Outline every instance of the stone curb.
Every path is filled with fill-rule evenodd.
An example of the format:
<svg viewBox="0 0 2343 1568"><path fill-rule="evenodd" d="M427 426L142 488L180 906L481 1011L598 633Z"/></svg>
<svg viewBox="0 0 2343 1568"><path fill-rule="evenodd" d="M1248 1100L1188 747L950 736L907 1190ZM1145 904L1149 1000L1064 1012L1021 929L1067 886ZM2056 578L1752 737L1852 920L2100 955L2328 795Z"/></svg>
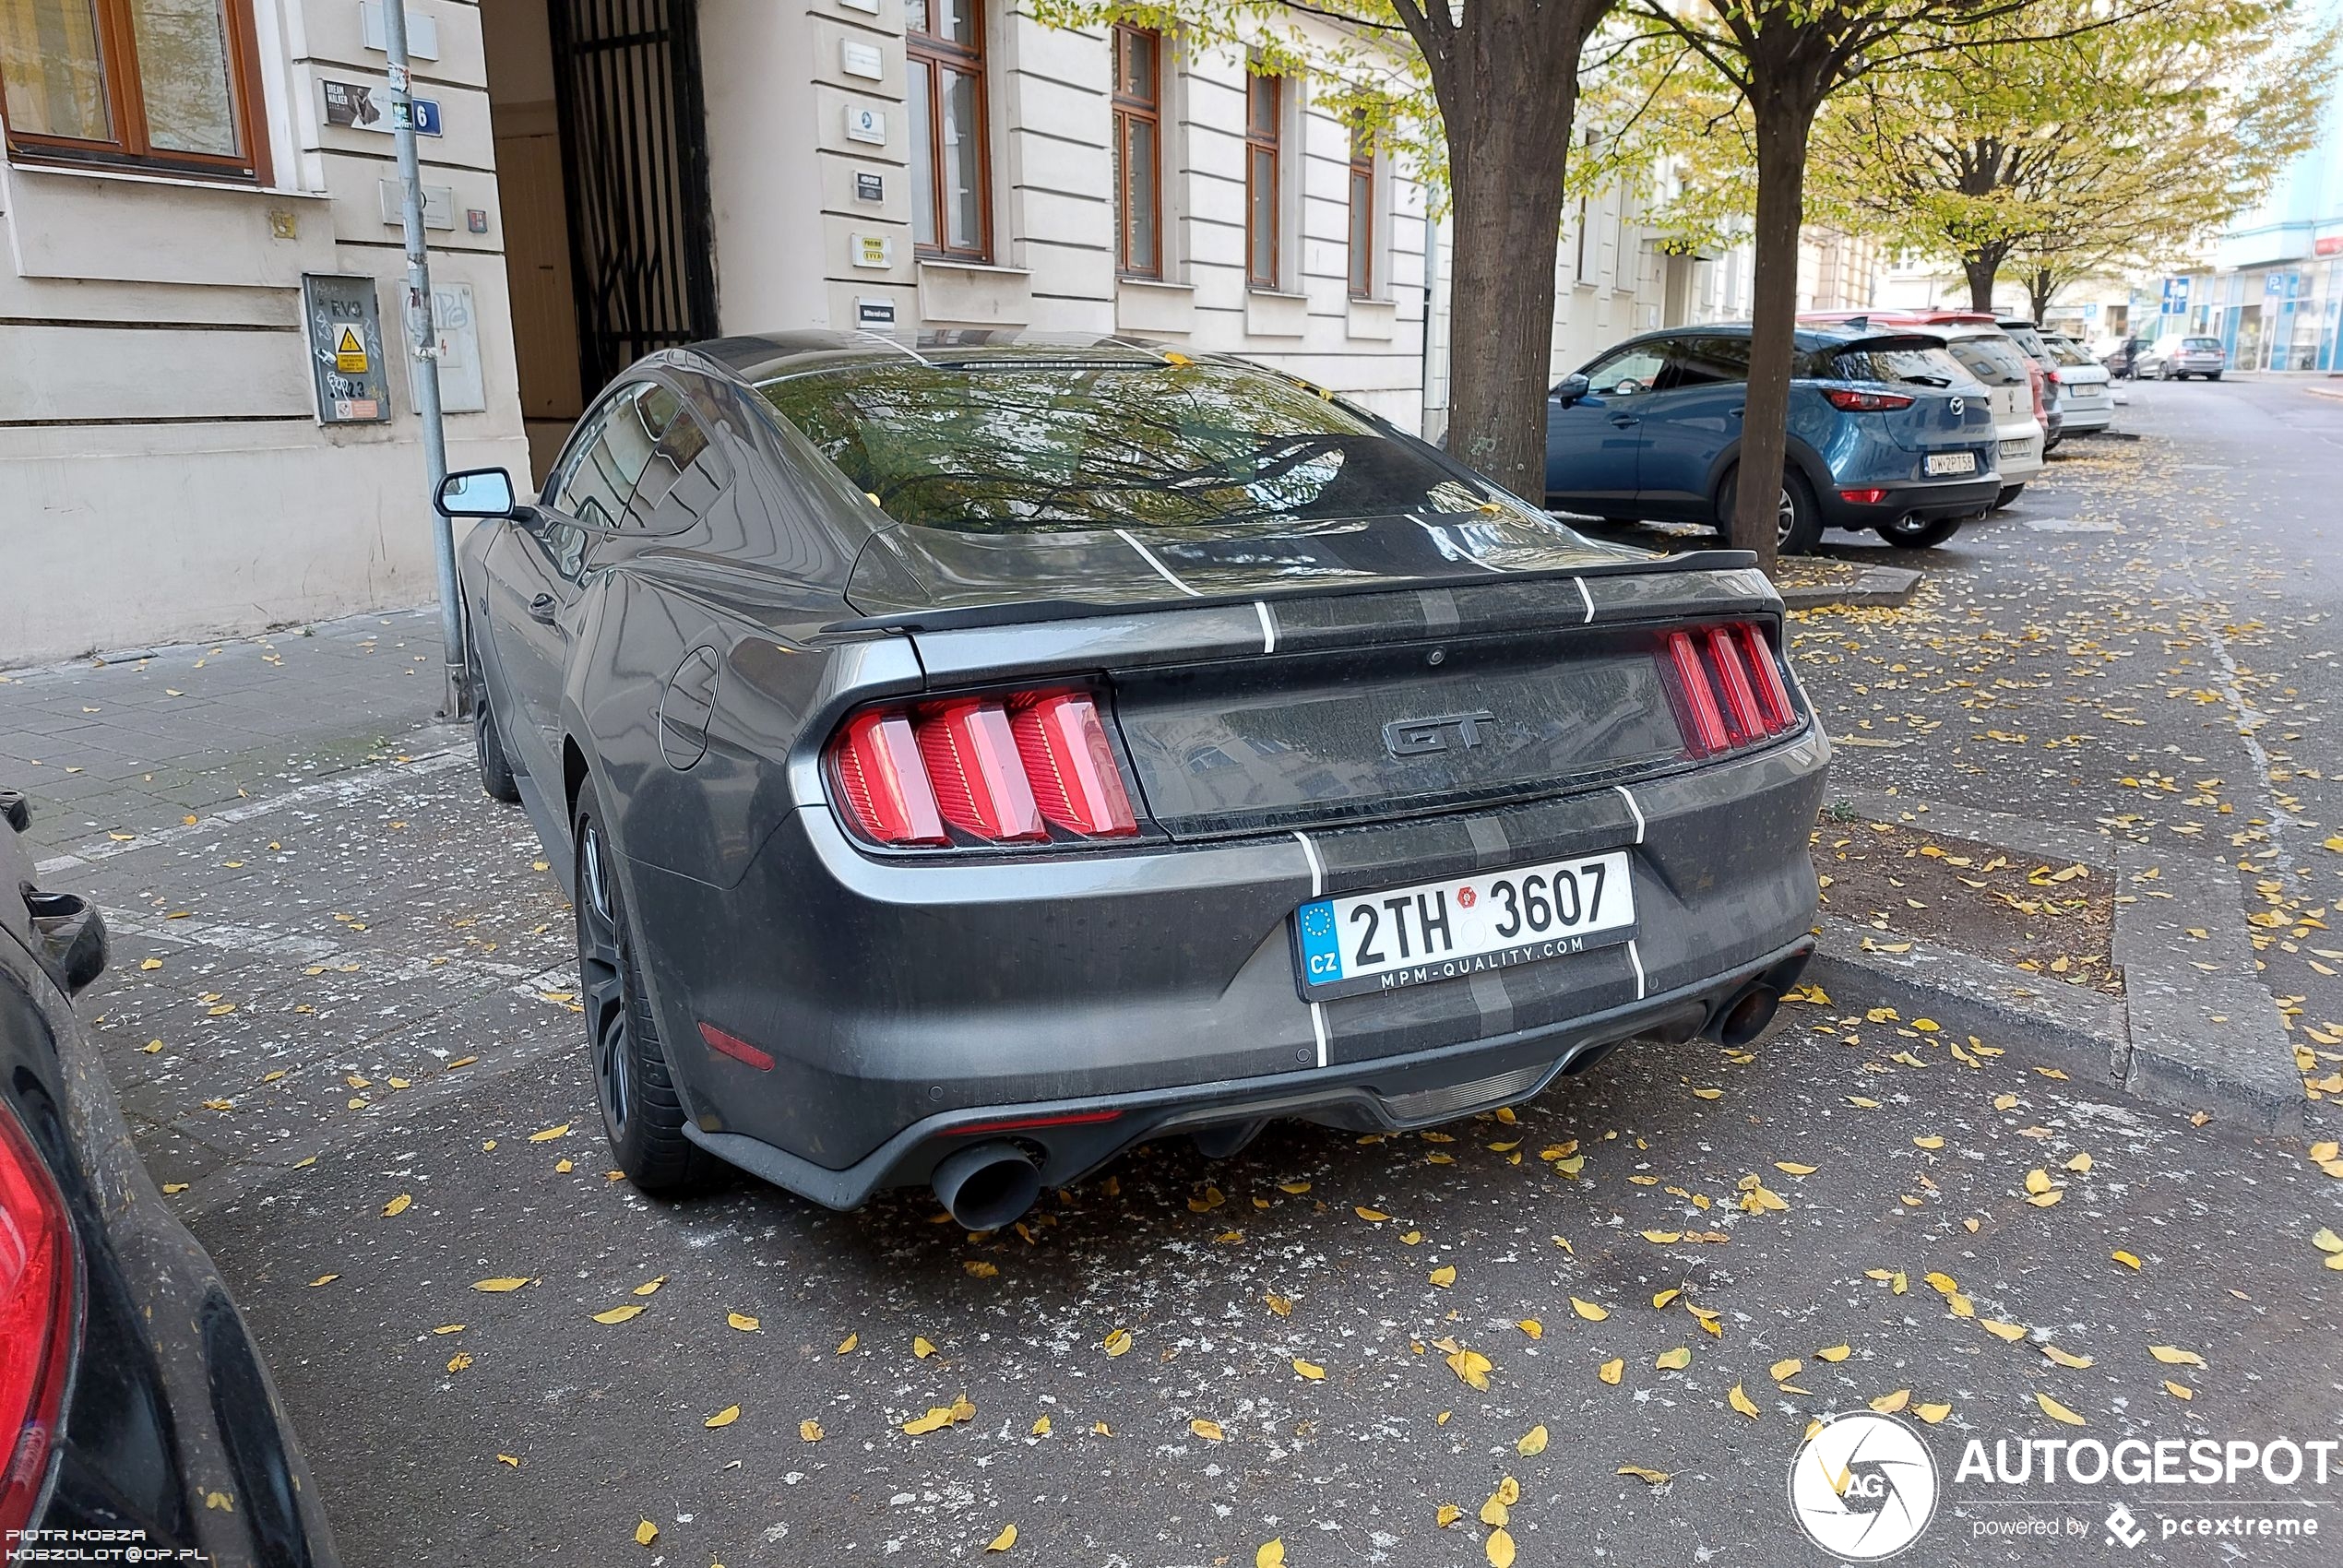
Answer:
<svg viewBox="0 0 2343 1568"><path fill-rule="evenodd" d="M2111 956L2125 976L2125 995L2120 999L2039 980L2020 970L1933 947L1901 956L1861 950L1866 929L1826 916L1819 960L1973 1011L1984 1019L2023 1026L2054 1047L2087 1060L2111 1083L2156 1104L2211 1111L2259 1133L2299 1133L2311 1109L2274 999L2258 979L2236 878L2225 864L2179 853L2151 853L2143 846L2006 814L1866 791L1831 795L1869 820L1915 826L2052 860L2087 862L2113 871L2117 893Z"/></svg>
<svg viewBox="0 0 2343 1568"><path fill-rule="evenodd" d="M1797 610L1833 606L1873 606L1900 607L1909 601L1924 575L1918 569L1871 565L1862 569L1852 584L1842 586L1785 587L1778 589L1786 609Z"/></svg>
<svg viewBox="0 0 2343 1568"><path fill-rule="evenodd" d="M2343 400L2343 388L2309 386L2302 389L2313 396L2331 399Z"/></svg>

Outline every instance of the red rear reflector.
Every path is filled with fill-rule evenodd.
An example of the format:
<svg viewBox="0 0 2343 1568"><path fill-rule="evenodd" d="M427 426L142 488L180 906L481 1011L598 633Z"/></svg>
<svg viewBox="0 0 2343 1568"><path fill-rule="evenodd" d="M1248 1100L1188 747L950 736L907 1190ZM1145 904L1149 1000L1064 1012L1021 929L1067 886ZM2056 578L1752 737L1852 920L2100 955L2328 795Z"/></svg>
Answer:
<svg viewBox="0 0 2343 1568"><path fill-rule="evenodd" d="M1019 756L1006 712L998 702L962 699L922 713L914 723L921 752L945 821L981 837L993 840L1044 838L1047 832Z"/></svg>
<svg viewBox="0 0 2343 1568"><path fill-rule="evenodd" d="M1680 632L1668 635L1667 647L1683 695L1692 733L1687 738L1695 755L1722 751L1729 743L1725 725L1706 670L1690 635Z"/></svg>
<svg viewBox="0 0 2343 1568"><path fill-rule="evenodd" d="M937 803L910 719L899 713L866 712L849 721L835 750L836 766L849 809L862 830L881 842L903 844L942 844L947 842Z"/></svg>
<svg viewBox="0 0 2343 1568"><path fill-rule="evenodd" d="M1876 505L1885 498L1887 492L1885 488L1870 488L1842 489L1839 493L1841 499L1849 503L1862 505Z"/></svg>
<svg viewBox="0 0 2343 1568"><path fill-rule="evenodd" d="M46 1479L77 1328L74 1306L75 1246L69 1218L54 1182L9 1107L0 1102L0 1531L11 1538L30 1523L33 1506Z"/></svg>
<svg viewBox="0 0 2343 1568"><path fill-rule="evenodd" d="M769 1071L775 1066L775 1060L770 1054L703 1020L698 1026L699 1031L709 1049L717 1053L740 1062L762 1071Z"/></svg>
<svg viewBox="0 0 2343 1568"><path fill-rule="evenodd" d="M1093 837L1136 834L1137 826L1121 774L1092 698L1084 693L1061 693L1045 695L1018 708L1011 723L1018 752L1038 808L1049 823Z"/></svg>
<svg viewBox="0 0 2343 1568"><path fill-rule="evenodd" d="M1733 741L1743 742L1765 733L1756 699L1732 636L1732 628L1719 626L1707 632L1709 655L1715 665Z"/></svg>
<svg viewBox="0 0 2343 1568"><path fill-rule="evenodd" d="M1754 685L1765 720L1765 727L1768 733L1790 730L1797 720L1780 671L1763 632L1754 624L1743 624L1738 628L1752 674Z"/></svg>
<svg viewBox="0 0 2343 1568"><path fill-rule="evenodd" d="M1915 400L1912 396L1862 391L1848 388L1826 388L1823 395L1834 407L1849 411L1887 411L1909 408Z"/></svg>
<svg viewBox="0 0 2343 1568"><path fill-rule="evenodd" d="M1015 1119L965 1125L949 1129L952 1134L968 1134L1008 1132L1058 1126L1090 1124L1116 1120L1124 1113L1117 1110L1103 1111Z"/></svg>

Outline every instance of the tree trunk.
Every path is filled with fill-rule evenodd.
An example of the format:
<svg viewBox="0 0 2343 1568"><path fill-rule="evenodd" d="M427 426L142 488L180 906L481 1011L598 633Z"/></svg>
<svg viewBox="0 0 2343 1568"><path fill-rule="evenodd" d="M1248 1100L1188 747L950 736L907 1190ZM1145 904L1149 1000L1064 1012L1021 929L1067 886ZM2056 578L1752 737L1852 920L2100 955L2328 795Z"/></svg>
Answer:
<svg viewBox="0 0 2343 1568"><path fill-rule="evenodd" d="M1455 260L1451 281L1448 451L1491 480L1536 504L1544 501L1545 408L1555 302L1555 263L1583 42L1615 0L1473 0L1445 32L1398 7L1424 54L1442 113L1451 169Z"/></svg>
<svg viewBox="0 0 2343 1568"><path fill-rule="evenodd" d="M1737 472L1735 510L1728 527L1730 544L1756 552L1761 565L1770 572L1778 554L1778 510L1783 484L1790 380L1794 367L1798 268L1807 141L1814 110L1779 96L1768 96L1754 105L1757 163L1752 293L1751 361Z"/></svg>
<svg viewBox="0 0 2343 1568"><path fill-rule="evenodd" d="M1970 309L1990 314L1993 309L1992 300L2001 257L1989 250L1963 257L1963 267L1970 290Z"/></svg>
<svg viewBox="0 0 2343 1568"><path fill-rule="evenodd" d="M2028 277L2028 287L2033 320L2039 325L2045 320L2053 295L2058 286L2058 281L2047 268L2038 268Z"/></svg>

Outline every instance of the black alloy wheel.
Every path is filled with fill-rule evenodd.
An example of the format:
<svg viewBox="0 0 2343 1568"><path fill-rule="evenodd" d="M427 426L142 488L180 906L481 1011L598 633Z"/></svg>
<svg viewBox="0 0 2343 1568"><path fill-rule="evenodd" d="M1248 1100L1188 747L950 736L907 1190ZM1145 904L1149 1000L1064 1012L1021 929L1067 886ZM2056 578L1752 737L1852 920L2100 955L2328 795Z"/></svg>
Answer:
<svg viewBox="0 0 2343 1568"><path fill-rule="evenodd" d="M577 848L576 911L581 989L598 1099L607 1139L619 1168L637 1189L651 1196L681 1196L705 1190L720 1175L722 1164L684 1135L684 1118L643 982L621 883L591 781L581 786L573 835Z"/></svg>

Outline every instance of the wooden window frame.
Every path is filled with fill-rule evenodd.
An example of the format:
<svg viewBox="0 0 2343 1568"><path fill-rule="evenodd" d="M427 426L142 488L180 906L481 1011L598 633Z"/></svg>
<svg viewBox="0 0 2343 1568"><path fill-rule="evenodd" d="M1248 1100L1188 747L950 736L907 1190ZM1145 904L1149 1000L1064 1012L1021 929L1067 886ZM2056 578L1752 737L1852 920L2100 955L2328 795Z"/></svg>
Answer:
<svg viewBox="0 0 2343 1568"><path fill-rule="evenodd" d="M1120 277L1159 280L1164 276L1162 78L1164 38L1160 30L1118 22L1112 30L1112 108L1116 180L1115 201L1117 272ZM1151 266L1135 264L1130 255L1131 222L1128 202L1131 135L1129 127L1133 122L1148 124L1152 129L1156 175L1149 184L1155 255ZM1125 35L1148 37L1153 45L1149 54L1150 77L1144 99L1127 94L1123 87Z"/></svg>
<svg viewBox="0 0 2343 1568"><path fill-rule="evenodd" d="M1377 214L1375 202L1376 165L1374 143L1361 113L1350 125L1349 196L1352 229L1363 233L1363 242L1348 259L1349 297L1359 301L1374 299Z"/></svg>
<svg viewBox="0 0 2343 1568"><path fill-rule="evenodd" d="M921 257L975 265L992 264L993 216L989 105L985 42L986 18L981 0L967 0L973 46L912 29L906 20L907 56L928 65L928 134L935 244L915 246ZM944 177L944 78L947 70L972 79L976 145L975 175L980 202L977 244L955 247L948 243L948 198ZM930 17L938 0L931 0Z"/></svg>
<svg viewBox="0 0 2343 1568"><path fill-rule="evenodd" d="M244 151L234 157L154 148L149 141L129 0L91 0L111 137L102 140L20 132L6 125L6 95L0 91L0 123L10 161L57 166L99 167L208 179L266 186L271 176L265 100L251 0L219 0L226 34L224 42L236 128Z"/></svg>
<svg viewBox="0 0 2343 1568"><path fill-rule="evenodd" d="M1285 78L1274 73L1249 73L1246 86L1245 125L1245 265L1248 288L1276 291L1282 274L1282 134L1285 108ZM1256 195L1255 174L1257 152L1267 152L1268 169L1269 274L1265 277L1255 272ZM1271 90L1269 126L1265 133L1255 126L1252 95L1257 83L1268 83Z"/></svg>

